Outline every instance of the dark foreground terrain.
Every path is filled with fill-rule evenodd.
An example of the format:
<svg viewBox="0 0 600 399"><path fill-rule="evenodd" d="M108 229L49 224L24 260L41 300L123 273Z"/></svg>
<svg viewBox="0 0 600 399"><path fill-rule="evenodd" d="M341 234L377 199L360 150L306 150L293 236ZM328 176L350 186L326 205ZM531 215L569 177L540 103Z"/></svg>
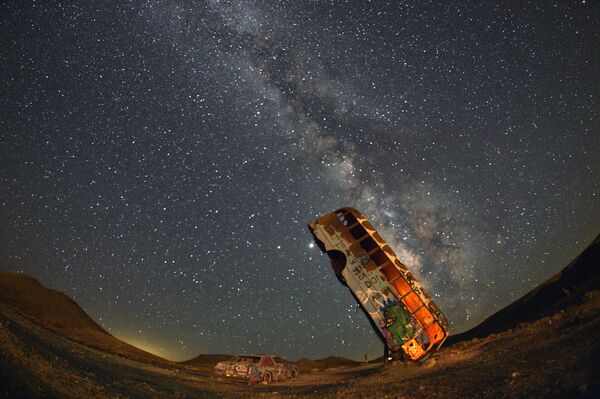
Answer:
<svg viewBox="0 0 600 399"><path fill-rule="evenodd" d="M223 355L203 355L184 363L170 362L129 346L106 333L73 302L62 298L28 277L0 272L0 398L310 398L456 398L486 397L491 398L600 398L600 239L597 238L584 253L559 273L510 306L492 316L473 330L452 338L443 349L422 364L381 365L362 366L333 356L321 361L302 360L304 372L296 380L265 385L249 385L216 379L211 374L212 365ZM50 296L54 305L48 306Z"/></svg>
<svg viewBox="0 0 600 399"><path fill-rule="evenodd" d="M535 322L483 338L459 343L442 350L425 363L394 366L373 365L332 369L301 374L298 379L291 382L252 386L214 379L208 371L176 363L153 364L106 353L71 341L37 325L4 306L0 307L0 398L211 398L220 397L293 398L316 397L332 398L485 397L581 397L600 398L600 347L598 343L600 327L600 290L587 293L583 303Z"/></svg>

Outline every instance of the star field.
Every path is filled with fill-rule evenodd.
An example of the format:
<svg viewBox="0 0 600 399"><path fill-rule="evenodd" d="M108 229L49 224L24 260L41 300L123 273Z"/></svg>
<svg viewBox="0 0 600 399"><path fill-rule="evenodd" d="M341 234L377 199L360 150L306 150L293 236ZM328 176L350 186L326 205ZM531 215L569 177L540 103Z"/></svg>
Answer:
<svg viewBox="0 0 600 399"><path fill-rule="evenodd" d="M33 275L46 285L67 293L113 335L169 358L188 359L199 353L267 352L292 358L340 355L357 358L380 355L383 347L348 291L337 282L325 256L314 246L305 222L340 207L353 206L367 215L423 284L451 322L454 333L473 326L562 268L598 234L600 215L600 10L598 2L523 2L513 5L393 1L211 1L134 1L87 5L41 2L0 4L0 221L0 267Z"/></svg>

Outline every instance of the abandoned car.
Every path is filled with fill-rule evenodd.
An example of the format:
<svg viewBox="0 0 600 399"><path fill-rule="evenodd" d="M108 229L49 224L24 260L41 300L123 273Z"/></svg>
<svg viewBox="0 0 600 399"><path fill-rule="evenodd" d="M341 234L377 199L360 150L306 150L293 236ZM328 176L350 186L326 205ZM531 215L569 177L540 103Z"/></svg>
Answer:
<svg viewBox="0 0 600 399"><path fill-rule="evenodd" d="M220 377L224 377L247 380L250 383L263 383L268 384L274 381L296 378L299 373L298 369L295 365L275 356L267 355L239 355L228 361L219 362L215 367L215 374Z"/></svg>

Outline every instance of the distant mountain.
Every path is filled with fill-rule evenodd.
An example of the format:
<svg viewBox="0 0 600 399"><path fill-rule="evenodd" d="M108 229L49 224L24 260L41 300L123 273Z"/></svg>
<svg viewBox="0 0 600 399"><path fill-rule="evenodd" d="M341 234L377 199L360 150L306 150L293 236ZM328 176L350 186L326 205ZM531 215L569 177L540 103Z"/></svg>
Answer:
<svg viewBox="0 0 600 399"><path fill-rule="evenodd" d="M460 334L450 336L447 340L446 345L451 345L457 342L482 337L514 327L521 323L531 322L555 313L568 306L579 303L585 293L600 288L600 234L582 253L562 270L513 303L494 314L472 329Z"/></svg>
<svg viewBox="0 0 600 399"><path fill-rule="evenodd" d="M213 369L216 364L222 361L228 360L232 358L232 355L222 354L199 354L199 355L191 359L185 361L179 362L183 364L201 368L208 368Z"/></svg>
<svg viewBox="0 0 600 399"><path fill-rule="evenodd" d="M361 362L354 361L343 357L335 356L330 356L325 358L314 360L306 358L302 358L295 362L301 372L304 372L314 370L319 370L335 368L342 367L352 367L357 366L361 364Z"/></svg>
<svg viewBox="0 0 600 399"><path fill-rule="evenodd" d="M111 335L101 327L74 301L62 293L45 287L32 277L22 274L7 272L0 270L0 303L8 306L24 316L38 324L67 338L82 344L111 353L134 359L155 362L164 362L165 360L121 341Z"/></svg>

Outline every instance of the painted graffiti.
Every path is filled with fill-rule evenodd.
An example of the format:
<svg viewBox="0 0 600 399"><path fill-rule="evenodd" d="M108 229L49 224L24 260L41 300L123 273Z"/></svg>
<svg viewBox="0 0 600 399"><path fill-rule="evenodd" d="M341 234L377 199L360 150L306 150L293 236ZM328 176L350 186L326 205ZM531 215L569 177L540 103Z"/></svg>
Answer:
<svg viewBox="0 0 600 399"><path fill-rule="evenodd" d="M394 351L403 350L411 359L416 360L423 357L425 353L440 346L448 335L448 323L444 316L419 283L365 217L355 209L343 208L318 218L315 223L309 223L309 227L320 247L326 251L332 260L332 264L341 281L349 288L389 348ZM334 252L341 252L345 258L345 264L341 265L339 256ZM411 296L407 296L406 284L410 287ZM424 307L426 310L418 311Z"/></svg>
<svg viewBox="0 0 600 399"><path fill-rule="evenodd" d="M396 301L390 300L385 303L381 310L384 316L383 320L380 321L380 327L386 330L393 342L397 345L401 345L409 340L419 332L418 324L414 318L410 316L404 307Z"/></svg>

